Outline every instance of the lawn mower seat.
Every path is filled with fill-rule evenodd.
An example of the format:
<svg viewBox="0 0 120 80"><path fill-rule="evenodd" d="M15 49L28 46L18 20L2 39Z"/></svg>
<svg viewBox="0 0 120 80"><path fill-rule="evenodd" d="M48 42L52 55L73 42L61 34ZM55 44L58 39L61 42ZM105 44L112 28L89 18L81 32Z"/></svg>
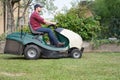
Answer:
<svg viewBox="0 0 120 80"><path fill-rule="evenodd" d="M44 33L43 32L39 32L34 30L33 29L30 23L28 23L28 25L32 34L37 35L44 35Z"/></svg>

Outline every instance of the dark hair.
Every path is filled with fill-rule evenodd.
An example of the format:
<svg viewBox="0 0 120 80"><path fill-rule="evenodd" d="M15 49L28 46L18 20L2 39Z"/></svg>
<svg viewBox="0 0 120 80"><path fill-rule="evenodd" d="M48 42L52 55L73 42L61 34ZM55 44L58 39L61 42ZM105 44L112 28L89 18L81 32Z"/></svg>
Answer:
<svg viewBox="0 0 120 80"><path fill-rule="evenodd" d="M34 9L38 8L38 7L42 8L43 6L39 4L36 4L34 7Z"/></svg>

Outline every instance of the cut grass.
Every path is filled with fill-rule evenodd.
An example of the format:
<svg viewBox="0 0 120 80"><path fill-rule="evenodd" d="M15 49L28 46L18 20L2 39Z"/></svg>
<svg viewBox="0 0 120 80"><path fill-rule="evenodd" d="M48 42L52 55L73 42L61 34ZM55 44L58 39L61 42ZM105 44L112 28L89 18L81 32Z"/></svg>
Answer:
<svg viewBox="0 0 120 80"><path fill-rule="evenodd" d="M120 53L85 53L81 59L64 58L58 59L47 59L29 60L25 60L24 57L17 56L11 55L0 54L0 80L120 80Z"/></svg>

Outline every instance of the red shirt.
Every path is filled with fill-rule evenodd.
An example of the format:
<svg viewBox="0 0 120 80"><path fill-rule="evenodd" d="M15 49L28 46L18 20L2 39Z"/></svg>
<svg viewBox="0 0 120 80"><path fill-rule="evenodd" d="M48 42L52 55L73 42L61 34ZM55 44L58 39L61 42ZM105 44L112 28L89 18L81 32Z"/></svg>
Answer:
<svg viewBox="0 0 120 80"><path fill-rule="evenodd" d="M35 30L41 27L41 24L44 24L44 19L39 15L40 14L34 11L31 15L30 18L30 23L33 29Z"/></svg>

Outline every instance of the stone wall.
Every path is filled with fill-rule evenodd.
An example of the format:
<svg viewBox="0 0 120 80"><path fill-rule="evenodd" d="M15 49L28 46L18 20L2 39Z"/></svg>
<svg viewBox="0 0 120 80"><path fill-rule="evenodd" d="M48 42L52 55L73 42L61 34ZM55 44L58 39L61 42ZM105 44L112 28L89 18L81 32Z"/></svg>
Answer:
<svg viewBox="0 0 120 80"><path fill-rule="evenodd" d="M84 42L83 45L84 49L85 48L84 52L120 52L120 45L114 44L106 44L102 45L97 48L93 48L91 44L88 42Z"/></svg>
<svg viewBox="0 0 120 80"><path fill-rule="evenodd" d="M3 53L4 52L5 42L6 41L0 41L0 53Z"/></svg>
<svg viewBox="0 0 120 80"><path fill-rule="evenodd" d="M106 44L102 45L99 47L95 49L92 48L92 45L88 42L84 42L83 45L84 49L84 53L91 52L120 52L120 45L114 44ZM3 53L4 51L5 41L0 41L0 53Z"/></svg>

